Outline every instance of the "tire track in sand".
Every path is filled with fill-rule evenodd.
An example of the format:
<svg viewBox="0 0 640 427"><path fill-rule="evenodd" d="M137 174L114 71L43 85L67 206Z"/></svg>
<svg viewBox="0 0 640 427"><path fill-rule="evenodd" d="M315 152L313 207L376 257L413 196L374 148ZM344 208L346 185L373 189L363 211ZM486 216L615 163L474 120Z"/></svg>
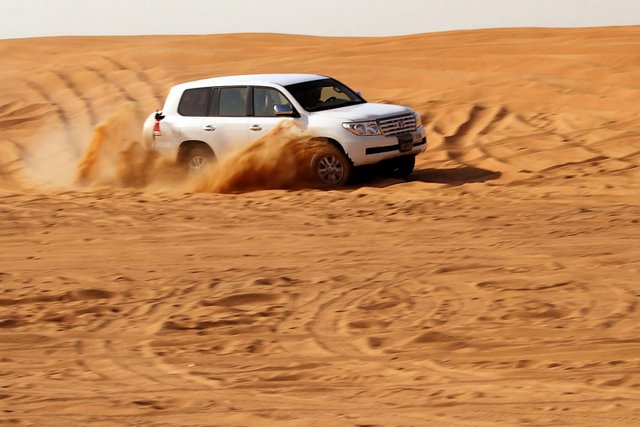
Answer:
<svg viewBox="0 0 640 427"><path fill-rule="evenodd" d="M44 89L44 88L34 81L19 77L18 79L24 83L27 87L35 92L43 99L50 104L56 114L65 134L64 140L71 150L76 158L80 158L82 154L82 150L79 148L73 135L70 118L67 113Z"/></svg>
<svg viewBox="0 0 640 427"><path fill-rule="evenodd" d="M482 154L482 158L474 160L493 159L512 168L513 164L507 159L497 156L489 151L489 149L478 141L478 137L487 135L496 129L506 127L515 116L504 106L487 107L480 105L473 105L466 118L457 128L454 132L449 135L444 135L444 144L448 157L453 160L460 162L466 166L474 166L464 158L468 157L469 147L475 147Z"/></svg>
<svg viewBox="0 0 640 427"><path fill-rule="evenodd" d="M82 104L89 117L89 125L94 126L97 124L98 118L92 103L87 97L83 95L75 84L70 76L59 71L51 71L65 86Z"/></svg>
<svg viewBox="0 0 640 427"><path fill-rule="evenodd" d="M104 60L111 63L121 71L131 71L135 73L139 81L145 84L150 90L154 99L157 103L162 104L164 100L158 91L156 86L152 84L151 80L145 71L137 67L138 64L136 62L134 67L127 67L122 63L108 56L99 56Z"/></svg>

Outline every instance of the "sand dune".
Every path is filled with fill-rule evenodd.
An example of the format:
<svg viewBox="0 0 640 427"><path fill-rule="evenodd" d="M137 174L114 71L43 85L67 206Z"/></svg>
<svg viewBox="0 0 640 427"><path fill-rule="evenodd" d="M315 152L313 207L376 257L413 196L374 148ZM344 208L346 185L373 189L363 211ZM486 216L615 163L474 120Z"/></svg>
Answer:
<svg viewBox="0 0 640 427"><path fill-rule="evenodd" d="M253 34L187 37L62 38L0 40L0 426L241 425L251 426L640 425L640 356L638 300L640 296L640 27L562 30L524 29L457 32L377 39L346 39ZM419 110L426 124L431 146L420 158L412 181L369 179L340 191L271 189L289 185L277 180L261 190L241 194L194 193L192 188L147 185L147 178L77 184L78 167L90 146L96 128L118 111L129 108L124 128L137 129L146 115L160 106L171 84L201 77L254 72L308 72L332 75L363 92L370 101L403 103ZM221 187L203 185L197 188L213 192Z"/></svg>

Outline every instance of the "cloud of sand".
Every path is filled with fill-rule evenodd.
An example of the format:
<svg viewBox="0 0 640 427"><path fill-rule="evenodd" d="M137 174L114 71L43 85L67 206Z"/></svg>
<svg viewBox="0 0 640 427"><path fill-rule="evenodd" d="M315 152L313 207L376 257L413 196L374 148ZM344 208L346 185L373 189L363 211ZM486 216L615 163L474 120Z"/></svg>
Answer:
<svg viewBox="0 0 640 427"><path fill-rule="evenodd" d="M253 191L263 189L285 189L315 186L311 165L314 155L326 147L326 141L315 139L304 132L292 121L283 121L270 132L205 171L199 176L194 177L190 182L191 189L196 192L211 192L224 193Z"/></svg>
<svg viewBox="0 0 640 427"><path fill-rule="evenodd" d="M140 188L154 190L162 189L195 192L233 193L269 189L285 189L315 186L311 167L314 154L323 149L327 149L326 141L315 139L301 130L293 121L283 121L269 133L195 175L188 174L183 167L159 155L143 143L134 105L130 104L123 107L95 128L91 142L76 167L76 181L79 186L109 186L119 188Z"/></svg>
<svg viewBox="0 0 640 427"><path fill-rule="evenodd" d="M155 152L143 144L139 121L136 115L136 108L134 104L126 104L115 113L110 116L95 128L91 141L76 167L76 182L80 185L95 185L102 186L143 188L153 184L175 186L183 180L185 175L178 166L162 158Z"/></svg>

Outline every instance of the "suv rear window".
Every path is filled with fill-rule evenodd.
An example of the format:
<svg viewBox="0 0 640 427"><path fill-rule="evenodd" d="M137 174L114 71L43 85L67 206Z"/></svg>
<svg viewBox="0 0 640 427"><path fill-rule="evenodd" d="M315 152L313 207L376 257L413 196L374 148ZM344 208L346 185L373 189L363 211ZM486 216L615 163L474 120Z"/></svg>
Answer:
<svg viewBox="0 0 640 427"><path fill-rule="evenodd" d="M183 116L204 117L208 115L209 104L211 99L212 88L197 88L195 89L188 89L184 91L178 107L178 113Z"/></svg>

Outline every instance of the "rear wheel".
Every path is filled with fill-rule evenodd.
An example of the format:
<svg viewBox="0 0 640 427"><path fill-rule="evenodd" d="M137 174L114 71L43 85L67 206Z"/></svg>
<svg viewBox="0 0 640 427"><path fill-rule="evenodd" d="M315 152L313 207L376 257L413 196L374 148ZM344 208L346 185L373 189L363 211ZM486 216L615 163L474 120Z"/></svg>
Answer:
<svg viewBox="0 0 640 427"><path fill-rule="evenodd" d="M183 166L191 173L196 173L202 171L206 167L210 165L215 161L215 157L209 148L201 145L194 145L187 150L182 156L181 161Z"/></svg>
<svg viewBox="0 0 640 427"><path fill-rule="evenodd" d="M391 159L384 163L383 168L385 175L387 175L396 178L405 178L409 177L412 173L415 167L415 156L410 155L408 156L404 156Z"/></svg>
<svg viewBox="0 0 640 427"><path fill-rule="evenodd" d="M327 146L322 148L313 156L311 164L313 173L322 185L328 187L336 187L344 185L348 182L352 171L352 164L342 151L331 145L327 144Z"/></svg>

